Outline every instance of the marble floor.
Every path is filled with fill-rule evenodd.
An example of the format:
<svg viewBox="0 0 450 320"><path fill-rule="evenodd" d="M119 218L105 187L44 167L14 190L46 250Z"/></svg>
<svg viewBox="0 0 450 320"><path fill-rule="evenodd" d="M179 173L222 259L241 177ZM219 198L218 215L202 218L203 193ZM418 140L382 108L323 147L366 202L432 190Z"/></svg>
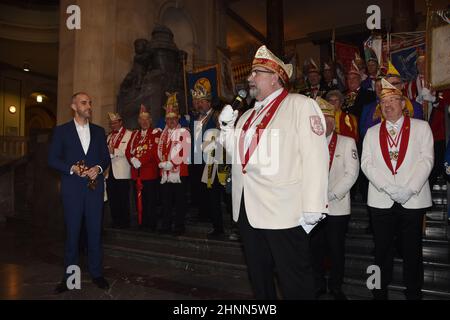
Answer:
<svg viewBox="0 0 450 320"><path fill-rule="evenodd" d="M177 268L162 267L142 261L104 256L104 274L110 285L110 289L106 291L99 289L92 283L84 263L85 257L81 258L82 277L81 290L76 290L57 295L52 292L61 279L63 258L63 243L61 235L53 234L18 224L0 224L0 300L138 300L180 300L231 299L231 300L252 299L248 284L238 279L234 281L229 278L225 279L212 271L205 273L194 272Z"/></svg>

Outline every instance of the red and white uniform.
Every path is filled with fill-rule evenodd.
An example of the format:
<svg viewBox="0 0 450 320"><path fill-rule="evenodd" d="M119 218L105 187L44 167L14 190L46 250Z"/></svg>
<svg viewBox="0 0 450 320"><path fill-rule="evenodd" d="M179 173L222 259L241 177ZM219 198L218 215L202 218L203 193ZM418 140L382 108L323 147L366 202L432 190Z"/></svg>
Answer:
<svg viewBox="0 0 450 320"><path fill-rule="evenodd" d="M161 133L161 129L153 129L149 128L147 131L140 130L134 131L127 149L126 154L127 159L131 162L131 158L135 158L141 162L141 166L139 170L131 166L131 178L136 181L139 177L143 180L153 180L159 178L159 171L158 164L159 162L157 154L157 148Z"/></svg>
<svg viewBox="0 0 450 320"><path fill-rule="evenodd" d="M157 149L157 155L160 162L170 162L172 166L171 170L161 169L161 185L167 182L172 183L181 183L180 177L188 177L188 160L190 155L191 143L191 139L190 132L186 129L178 125L177 128L170 129L166 126L162 133Z"/></svg>

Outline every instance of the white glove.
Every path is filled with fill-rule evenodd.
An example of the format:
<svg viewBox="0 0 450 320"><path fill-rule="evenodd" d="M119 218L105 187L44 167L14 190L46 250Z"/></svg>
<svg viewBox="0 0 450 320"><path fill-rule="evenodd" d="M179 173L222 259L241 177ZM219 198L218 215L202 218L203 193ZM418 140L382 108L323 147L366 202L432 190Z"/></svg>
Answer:
<svg viewBox="0 0 450 320"><path fill-rule="evenodd" d="M226 105L221 112L219 116L219 122L221 131L222 130L233 129L237 118L238 116L238 110L233 110L231 106L230 105Z"/></svg>
<svg viewBox="0 0 450 320"><path fill-rule="evenodd" d="M314 225L321 221L324 217L325 219L325 215L321 213L309 212L304 212L303 215L305 223L309 225Z"/></svg>
<svg viewBox="0 0 450 320"><path fill-rule="evenodd" d="M414 195L414 192L410 189L406 187L399 189L398 191L393 193L391 197L394 201L403 205L404 204Z"/></svg>
<svg viewBox="0 0 450 320"><path fill-rule="evenodd" d="M186 114L185 117L186 121L189 122L190 122L190 115Z"/></svg>
<svg viewBox="0 0 450 320"><path fill-rule="evenodd" d="M142 165L140 161L137 158L133 157L130 161L133 166L135 169L139 169Z"/></svg>
<svg viewBox="0 0 450 320"><path fill-rule="evenodd" d="M422 88L422 89L421 93L423 100L428 101L434 103L436 100L436 96L432 94L430 90L427 88Z"/></svg>
<svg viewBox="0 0 450 320"><path fill-rule="evenodd" d="M382 188L381 189L381 190L388 194L391 197L391 199L393 194L399 192L402 188L396 185L394 185L390 184ZM394 198L393 200L395 201Z"/></svg>
<svg viewBox="0 0 450 320"><path fill-rule="evenodd" d="M173 166L172 162L169 161L165 162L165 164L164 168L167 172L168 171L172 170Z"/></svg>
<svg viewBox="0 0 450 320"><path fill-rule="evenodd" d="M332 192L328 192L328 201L332 201L337 199L337 196Z"/></svg>
<svg viewBox="0 0 450 320"><path fill-rule="evenodd" d="M173 168L173 164L169 161L167 161L159 163L159 168L164 170L169 171Z"/></svg>

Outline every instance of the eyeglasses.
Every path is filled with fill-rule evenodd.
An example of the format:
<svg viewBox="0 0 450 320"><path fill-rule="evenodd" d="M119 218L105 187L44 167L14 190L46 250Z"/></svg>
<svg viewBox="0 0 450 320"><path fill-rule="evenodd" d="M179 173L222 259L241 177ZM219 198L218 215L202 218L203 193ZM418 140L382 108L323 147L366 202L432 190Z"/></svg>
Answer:
<svg viewBox="0 0 450 320"><path fill-rule="evenodd" d="M259 73L264 73L273 74L276 72L271 71L256 69L254 70L252 70L250 74L251 77L257 77L255 76Z"/></svg>

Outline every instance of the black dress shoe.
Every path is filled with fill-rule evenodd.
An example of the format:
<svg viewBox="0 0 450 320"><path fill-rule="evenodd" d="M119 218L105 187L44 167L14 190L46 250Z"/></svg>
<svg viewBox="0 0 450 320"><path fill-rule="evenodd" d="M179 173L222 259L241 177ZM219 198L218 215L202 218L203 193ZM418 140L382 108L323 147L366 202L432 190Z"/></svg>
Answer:
<svg viewBox="0 0 450 320"><path fill-rule="evenodd" d="M56 287L54 290L54 294L59 294L63 293L67 291L69 291L69 287L68 289L65 279L64 281L60 282Z"/></svg>
<svg viewBox="0 0 450 320"><path fill-rule="evenodd" d="M105 278L103 277L99 277L92 280L92 282L99 288L105 290L109 289L109 284Z"/></svg>

